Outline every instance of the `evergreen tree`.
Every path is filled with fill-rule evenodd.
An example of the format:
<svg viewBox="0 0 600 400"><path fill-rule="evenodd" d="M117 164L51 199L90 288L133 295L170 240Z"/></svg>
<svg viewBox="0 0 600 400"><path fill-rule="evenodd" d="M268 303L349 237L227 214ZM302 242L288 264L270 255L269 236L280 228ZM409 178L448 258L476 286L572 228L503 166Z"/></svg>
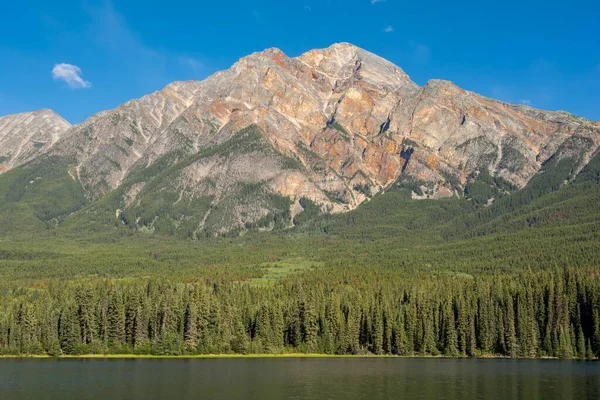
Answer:
<svg viewBox="0 0 600 400"><path fill-rule="evenodd" d="M65 354L76 354L80 341L81 333L80 333L78 317L73 305L67 305L63 310L60 315L58 324L60 345L61 351Z"/></svg>
<svg viewBox="0 0 600 400"><path fill-rule="evenodd" d="M113 349L120 349L125 340L125 313L122 295L119 290L114 290L110 295L107 313L107 336L108 346Z"/></svg>

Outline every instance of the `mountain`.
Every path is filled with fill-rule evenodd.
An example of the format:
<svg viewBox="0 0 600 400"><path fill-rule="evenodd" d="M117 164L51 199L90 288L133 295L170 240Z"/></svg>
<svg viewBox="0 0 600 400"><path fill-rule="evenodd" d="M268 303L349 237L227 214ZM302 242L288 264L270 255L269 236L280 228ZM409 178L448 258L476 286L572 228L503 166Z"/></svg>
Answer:
<svg viewBox="0 0 600 400"><path fill-rule="evenodd" d="M35 111L9 115L0 118L0 174L8 170L23 164L44 153L50 148L71 125L51 110L45 109Z"/></svg>
<svg viewBox="0 0 600 400"><path fill-rule="evenodd" d="M514 190L523 189L538 176L546 177L560 166L560 184L574 179L595 155L600 144L600 124L562 112L550 112L496 101L464 90L447 81L431 80L421 87L410 80L409 75L393 64L352 44L342 43L291 58L277 49L268 49L241 59L229 69L217 73L202 81L174 82L163 89L94 116L64 132L52 147L40 146L45 153L21 168L31 169L26 175L42 180L49 169L55 174L48 191L67 184L70 193L57 214L39 203L46 192L37 192L34 210L57 222L83 206L81 211L67 218L73 221L117 221L131 228L190 237L287 226L320 212L345 213L383 191L407 187L415 198L464 197L486 206Z"/></svg>

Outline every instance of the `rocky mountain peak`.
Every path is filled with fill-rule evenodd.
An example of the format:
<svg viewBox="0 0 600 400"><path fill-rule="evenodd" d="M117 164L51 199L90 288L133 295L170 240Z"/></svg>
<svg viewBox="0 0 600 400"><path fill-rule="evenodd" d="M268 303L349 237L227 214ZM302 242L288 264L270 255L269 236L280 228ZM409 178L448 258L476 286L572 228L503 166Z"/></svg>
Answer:
<svg viewBox="0 0 600 400"><path fill-rule="evenodd" d="M289 57L284 52L277 48L269 48L262 51L256 52L242 58L232 66L231 70L233 70L239 73L246 70L262 69L272 67L287 68L289 63Z"/></svg>
<svg viewBox="0 0 600 400"><path fill-rule="evenodd" d="M80 182L90 199L97 199L114 190L126 223L153 228L156 224L186 226L192 236L204 232L219 233L253 224L263 225L277 212L279 220L297 215L309 201L322 210L341 213L354 208L391 184L413 188L421 199L461 195L467 182L484 171L519 188L527 184L551 157L576 159L575 172L587 164L600 144L600 125L567 113L543 111L493 100L459 88L452 82L433 79L420 88L397 65L349 43L339 43L323 49L312 50L291 58L275 47L243 57L231 67L200 81L173 82L163 89L98 114L39 145L44 152L55 142L51 152L68 160L69 175ZM149 212L160 202L161 217ZM31 132L23 121L24 131Z"/></svg>
<svg viewBox="0 0 600 400"><path fill-rule="evenodd" d="M40 109L35 111L8 115L0 118L0 173L25 163L48 150L68 129L71 125L65 120L53 111L49 109Z"/></svg>
<svg viewBox="0 0 600 400"><path fill-rule="evenodd" d="M308 51L299 57L298 60L309 65L317 71L331 78L343 80L355 77L369 81L370 83L382 85L388 84L392 87L399 87L407 84L416 86L402 69L390 62L376 55L354 45L349 43L336 43L327 48Z"/></svg>

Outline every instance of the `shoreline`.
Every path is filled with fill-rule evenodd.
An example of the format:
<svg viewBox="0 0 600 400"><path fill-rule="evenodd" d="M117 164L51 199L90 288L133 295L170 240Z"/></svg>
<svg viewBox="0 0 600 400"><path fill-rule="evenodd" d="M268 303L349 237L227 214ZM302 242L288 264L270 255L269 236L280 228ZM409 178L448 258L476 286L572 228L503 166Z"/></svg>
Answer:
<svg viewBox="0 0 600 400"><path fill-rule="evenodd" d="M58 356L29 354L11 355L0 355L0 359L270 359L277 358L281 359L290 358L288 359L308 358L317 359L334 358L361 359L359 358L396 359L444 359L461 360L470 359L474 360L493 359L532 360L563 360L558 357L512 358L500 355L487 355L476 357L453 357L441 355L408 355L404 356L394 355L342 355L320 354L290 353L288 354L211 354L189 355L155 355L133 354L95 354L73 355L62 355ZM596 360L588 360L576 358L564 359L564 360L591 361L598 361Z"/></svg>

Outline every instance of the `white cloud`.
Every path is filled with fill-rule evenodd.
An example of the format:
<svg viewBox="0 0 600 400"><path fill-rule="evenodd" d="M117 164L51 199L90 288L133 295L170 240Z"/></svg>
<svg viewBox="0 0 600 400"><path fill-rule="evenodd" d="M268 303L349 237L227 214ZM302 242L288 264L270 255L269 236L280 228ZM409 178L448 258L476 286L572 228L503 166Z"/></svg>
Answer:
<svg viewBox="0 0 600 400"><path fill-rule="evenodd" d="M383 29L383 32L388 33L390 33L394 31L394 30L393 26L389 25Z"/></svg>
<svg viewBox="0 0 600 400"><path fill-rule="evenodd" d="M91 88L91 83L87 81L82 78L82 71L78 66L70 64L65 63L61 63L57 64L53 67L52 74L54 80L61 80L65 82L69 87L77 89L80 88Z"/></svg>
<svg viewBox="0 0 600 400"><path fill-rule="evenodd" d="M385 2L385 0L370 0L370 2L373 6L374 5L378 3Z"/></svg>
<svg viewBox="0 0 600 400"><path fill-rule="evenodd" d="M521 104L530 106L532 104L531 100L526 99L523 99L519 100L520 105Z"/></svg>
<svg viewBox="0 0 600 400"><path fill-rule="evenodd" d="M312 11L312 9L309 5L305 5L304 7L305 11L310 12Z"/></svg>

